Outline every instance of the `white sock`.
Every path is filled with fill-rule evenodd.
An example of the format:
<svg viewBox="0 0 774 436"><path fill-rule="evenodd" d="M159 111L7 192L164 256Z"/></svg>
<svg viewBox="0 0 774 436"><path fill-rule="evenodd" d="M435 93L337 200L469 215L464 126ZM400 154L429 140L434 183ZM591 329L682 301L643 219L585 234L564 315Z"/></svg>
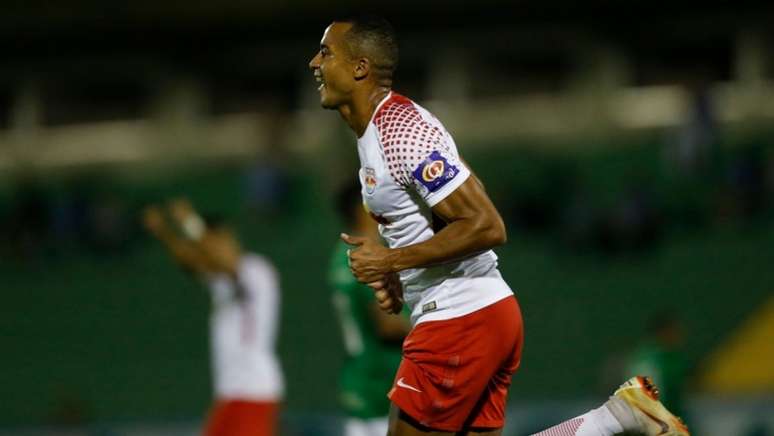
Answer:
<svg viewBox="0 0 774 436"><path fill-rule="evenodd" d="M612 395L609 400L604 405L626 431L632 431L634 432L641 431L641 427L636 418L630 406L623 400Z"/></svg>
<svg viewBox="0 0 774 436"><path fill-rule="evenodd" d="M532 436L610 436L621 433L625 430L607 407L603 406L592 410L587 413L564 422L538 433Z"/></svg>

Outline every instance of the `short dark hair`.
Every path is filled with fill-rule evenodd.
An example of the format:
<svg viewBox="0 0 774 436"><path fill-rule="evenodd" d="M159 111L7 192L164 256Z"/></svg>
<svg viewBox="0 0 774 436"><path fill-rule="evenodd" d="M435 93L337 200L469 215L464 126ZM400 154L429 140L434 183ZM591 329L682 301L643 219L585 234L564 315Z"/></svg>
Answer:
<svg viewBox="0 0 774 436"><path fill-rule="evenodd" d="M374 69L378 74L391 79L398 65L399 55L397 38L394 28L386 19L375 15L364 14L336 20L336 22L349 23L353 26L345 33L345 40L349 46L350 55L354 57L362 56L368 58L373 64Z"/></svg>
<svg viewBox="0 0 774 436"><path fill-rule="evenodd" d="M355 227L357 220L356 212L362 205L361 188L359 182L353 182L351 183L347 183L340 187L335 196L336 211L339 217L344 223L348 230L350 231Z"/></svg>

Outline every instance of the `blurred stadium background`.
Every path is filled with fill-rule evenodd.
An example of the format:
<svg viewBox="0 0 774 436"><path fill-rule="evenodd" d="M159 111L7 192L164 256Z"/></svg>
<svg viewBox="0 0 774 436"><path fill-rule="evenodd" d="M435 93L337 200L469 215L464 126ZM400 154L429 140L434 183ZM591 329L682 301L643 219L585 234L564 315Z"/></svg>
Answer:
<svg viewBox="0 0 774 436"><path fill-rule="evenodd" d="M325 280L328 258L340 228L332 209L331 193L358 165L353 139L334 113L321 111L308 63L329 20L358 8L356 1L292 1L282 3L233 0L200 2L74 0L5 4L0 23L0 203L0 290L0 435L195 435L210 400L207 339L208 295L169 261L162 248L142 231L137 214L146 203L186 195L201 209L221 213L234 223L248 248L272 257L282 276L283 304L279 349L288 384L282 435L338 435L337 378L343 351ZM509 435L523 435L597 404L620 382L631 355L649 340L648 325L668 315L681 328L674 353L684 365L684 413L698 435L774 435L774 5L684 2L540 1L455 3L398 1L377 10L395 24L403 45L396 90L418 100L441 118L484 183L509 226L509 244L499 250L502 272L521 298L527 333L526 356L511 393Z"/></svg>

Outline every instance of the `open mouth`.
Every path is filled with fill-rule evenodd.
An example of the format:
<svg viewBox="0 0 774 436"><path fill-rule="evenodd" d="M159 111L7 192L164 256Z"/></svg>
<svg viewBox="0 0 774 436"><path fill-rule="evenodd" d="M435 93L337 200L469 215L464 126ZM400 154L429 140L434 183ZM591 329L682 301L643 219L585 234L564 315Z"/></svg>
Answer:
<svg viewBox="0 0 774 436"><path fill-rule="evenodd" d="M316 82L320 85L316 88L320 91L325 87L325 83L319 70L316 70L314 74Z"/></svg>

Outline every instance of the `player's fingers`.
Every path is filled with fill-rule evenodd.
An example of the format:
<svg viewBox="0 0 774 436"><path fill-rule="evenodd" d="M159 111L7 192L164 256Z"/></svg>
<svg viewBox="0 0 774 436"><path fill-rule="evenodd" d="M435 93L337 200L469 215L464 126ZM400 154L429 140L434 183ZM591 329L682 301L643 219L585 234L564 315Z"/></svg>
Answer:
<svg viewBox="0 0 774 436"><path fill-rule="evenodd" d="M380 303L384 302L385 301L390 298L390 293L385 290L376 290L374 293L376 300Z"/></svg>
<svg viewBox="0 0 774 436"><path fill-rule="evenodd" d="M350 265L350 269L353 275L360 283L367 284L381 280L381 276L372 272L364 271L364 265L356 259L351 259Z"/></svg>
<svg viewBox="0 0 774 436"><path fill-rule="evenodd" d="M403 293L403 289L399 279L388 276L385 280L386 283L385 286L388 289L394 294L402 298Z"/></svg>
<svg viewBox="0 0 774 436"><path fill-rule="evenodd" d="M349 235L345 233L341 233L340 238L346 243L353 246L359 246L363 244L367 239L368 238L353 236Z"/></svg>
<svg viewBox="0 0 774 436"><path fill-rule="evenodd" d="M390 306L388 312L392 314L397 314L401 312L403 305L403 300L391 294L390 299Z"/></svg>
<svg viewBox="0 0 774 436"><path fill-rule="evenodd" d="M353 262L350 258L350 262L349 264L351 273L355 279L361 283L370 283L367 281L362 280L361 274L359 270L356 262Z"/></svg>
<svg viewBox="0 0 774 436"><path fill-rule="evenodd" d="M378 302L380 309L389 313L393 313L394 307L394 303L392 299L388 298L387 300L380 302Z"/></svg>
<svg viewBox="0 0 774 436"><path fill-rule="evenodd" d="M379 290L384 289L388 286L387 285L384 280L379 280L371 282L370 282L366 285L370 287L375 291Z"/></svg>

